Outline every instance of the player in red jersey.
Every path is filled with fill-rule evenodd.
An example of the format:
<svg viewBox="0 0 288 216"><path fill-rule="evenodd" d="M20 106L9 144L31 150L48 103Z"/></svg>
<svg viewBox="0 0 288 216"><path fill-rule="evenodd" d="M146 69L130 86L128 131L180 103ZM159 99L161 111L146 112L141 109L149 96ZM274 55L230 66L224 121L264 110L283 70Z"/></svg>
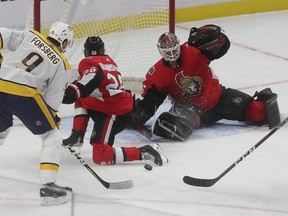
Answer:
<svg viewBox="0 0 288 216"><path fill-rule="evenodd" d="M73 127L71 136L63 141L63 146L75 146L78 142L83 144L83 139L89 119L90 117L94 122L93 131L91 135L90 142L93 147L93 161L98 164L104 164L109 165L126 161L141 160L151 160L157 165L161 166L166 158L161 149L158 145L147 145L139 148L135 147L113 147L115 136L125 128L133 108L134 100L132 94L124 89L120 73L118 67L111 57L105 54L104 43L100 37L88 37L84 45L84 52L85 58L80 61L78 68L80 79L67 86L63 100L63 104L70 104L76 102L76 115L74 119Z"/></svg>
<svg viewBox="0 0 288 216"><path fill-rule="evenodd" d="M184 141L190 136L193 130L211 125L222 119L252 122L259 125L268 124L270 129L280 122L280 116L277 101L277 95L268 88L256 93L253 97L243 92L230 88L226 88L220 84L218 79L209 66L210 62L225 55L230 47L230 42L219 26L213 25L206 25L199 28L193 27L190 31L188 42L180 45L177 37L172 33L165 33L160 36L157 46L162 58L154 65L149 70L143 83L142 99L137 99L136 104L131 122L132 126L138 123L145 124L152 116L168 95L173 99L173 105L170 111L162 113L156 120L153 129L153 133L159 136L166 138L180 140Z"/></svg>

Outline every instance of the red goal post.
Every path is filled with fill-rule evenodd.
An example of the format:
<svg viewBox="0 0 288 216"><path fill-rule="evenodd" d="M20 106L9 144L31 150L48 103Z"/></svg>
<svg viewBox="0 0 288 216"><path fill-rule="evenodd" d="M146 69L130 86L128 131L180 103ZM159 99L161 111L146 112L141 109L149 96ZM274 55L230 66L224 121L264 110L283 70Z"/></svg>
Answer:
<svg viewBox="0 0 288 216"><path fill-rule="evenodd" d="M99 35L103 40L105 44L106 54L110 55L118 65L123 76L124 85L128 88L137 91L141 89L141 84L148 70L160 57L156 45L158 39L161 34L168 31L175 33L175 0L107 0L103 1L99 0L31 0L30 12L26 23L26 27L34 28L34 29L46 35L51 24L58 20L71 24L73 28L75 36L75 41L72 50L67 55L67 60L71 63L72 67L76 69L79 62L83 57L83 43L88 36Z"/></svg>

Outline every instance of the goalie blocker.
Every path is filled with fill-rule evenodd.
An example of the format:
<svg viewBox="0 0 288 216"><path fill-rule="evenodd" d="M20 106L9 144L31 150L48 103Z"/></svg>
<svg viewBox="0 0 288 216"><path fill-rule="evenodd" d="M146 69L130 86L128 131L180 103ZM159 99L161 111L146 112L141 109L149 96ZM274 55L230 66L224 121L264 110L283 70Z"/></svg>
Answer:
<svg viewBox="0 0 288 216"><path fill-rule="evenodd" d="M252 97L240 91L233 89L223 87L222 95L220 100L212 110L206 111L190 105L177 102L175 103L169 112L163 112L157 119L153 127L153 133L158 136L170 139L184 141L190 136L195 129L208 126L222 119L243 121L247 121L246 115L249 104L253 101L258 101L263 103L265 110L265 120L255 123L258 125L268 125L270 129L276 126L280 121L280 114L277 99L277 94L273 93L269 87L257 93ZM238 103L234 103L236 99L242 102Z"/></svg>

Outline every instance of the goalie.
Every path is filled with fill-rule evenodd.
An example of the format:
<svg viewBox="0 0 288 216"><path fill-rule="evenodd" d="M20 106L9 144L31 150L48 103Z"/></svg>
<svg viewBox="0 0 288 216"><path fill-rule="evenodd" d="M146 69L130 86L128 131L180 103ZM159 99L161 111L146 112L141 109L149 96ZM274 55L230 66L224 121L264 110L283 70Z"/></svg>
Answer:
<svg viewBox="0 0 288 216"><path fill-rule="evenodd" d="M163 112L156 120L152 128L154 134L169 139L185 141L191 134L196 129L209 126L222 119L233 120L241 122L249 122L258 125L268 125L271 129L280 122L280 116L277 101L277 95L268 88L256 93L252 96L238 90L222 86L217 77L213 72L209 65L211 61L218 59L225 55L230 47L230 42L219 26L213 25L206 25L199 28L193 27L190 31L188 41L181 46L177 37L172 33L165 33L160 36L157 46L162 58L147 72L145 81L143 83L142 99L137 99L131 120L131 126L138 124L145 124L155 113L158 108L168 96L172 99L173 104L169 112Z"/></svg>

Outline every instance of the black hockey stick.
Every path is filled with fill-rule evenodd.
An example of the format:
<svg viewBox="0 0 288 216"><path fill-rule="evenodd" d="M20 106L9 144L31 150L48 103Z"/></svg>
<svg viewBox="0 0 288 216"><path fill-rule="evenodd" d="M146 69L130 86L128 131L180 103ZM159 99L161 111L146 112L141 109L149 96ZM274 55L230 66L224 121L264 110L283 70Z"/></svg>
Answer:
<svg viewBox="0 0 288 216"><path fill-rule="evenodd" d="M99 181L105 188L110 189L116 190L123 189L128 189L133 187L133 183L132 180L130 180L119 182L107 182L97 175L83 159L70 147L68 147L69 151L74 155L85 168Z"/></svg>
<svg viewBox="0 0 288 216"><path fill-rule="evenodd" d="M217 177L212 179L206 179L196 178L188 176L184 176L183 179L184 183L188 184L189 185L203 187L210 187L214 185L217 182L231 170L247 156L251 153L259 146L271 136L285 124L288 122L288 117L282 121L267 134L258 142L243 155L239 158L232 164L223 172Z"/></svg>

